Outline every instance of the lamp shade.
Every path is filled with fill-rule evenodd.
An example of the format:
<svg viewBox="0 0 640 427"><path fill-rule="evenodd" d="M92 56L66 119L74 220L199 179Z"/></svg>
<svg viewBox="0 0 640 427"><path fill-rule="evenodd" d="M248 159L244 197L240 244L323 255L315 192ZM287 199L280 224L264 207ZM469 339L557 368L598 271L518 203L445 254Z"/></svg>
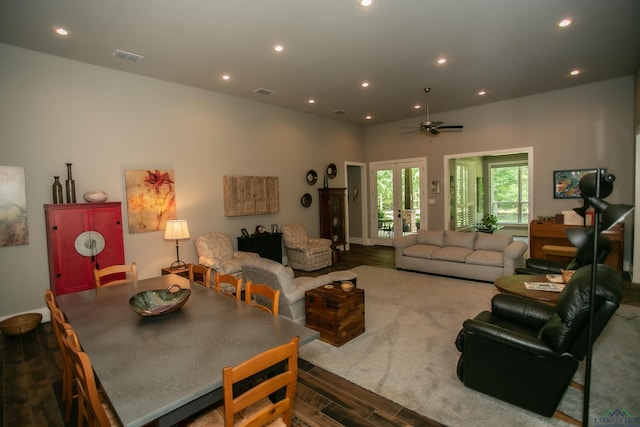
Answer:
<svg viewBox="0 0 640 427"><path fill-rule="evenodd" d="M186 239L190 238L187 222L186 220L167 220L164 238L166 240L177 240Z"/></svg>
<svg viewBox="0 0 640 427"><path fill-rule="evenodd" d="M613 183L616 177L612 174L602 174L600 178L600 194L597 194L597 173L591 173L582 177L579 182L579 187L582 197L586 199L590 197L596 197L605 198L609 196L613 189Z"/></svg>
<svg viewBox="0 0 640 427"><path fill-rule="evenodd" d="M577 213L580 217L585 218L587 210L588 210L589 206L587 199L582 199L584 200L583 205L582 207L573 208L573 211Z"/></svg>
<svg viewBox="0 0 640 427"><path fill-rule="evenodd" d="M590 204L601 214L601 225L603 230L608 230L616 224L624 219L634 208L634 206L621 204L617 205L611 205L605 201L595 197L590 197L589 200Z"/></svg>

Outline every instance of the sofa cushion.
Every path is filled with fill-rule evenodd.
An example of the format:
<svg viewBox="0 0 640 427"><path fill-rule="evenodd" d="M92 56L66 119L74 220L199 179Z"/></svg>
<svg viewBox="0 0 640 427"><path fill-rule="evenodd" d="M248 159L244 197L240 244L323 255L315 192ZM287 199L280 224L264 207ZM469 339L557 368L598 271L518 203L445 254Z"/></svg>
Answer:
<svg viewBox="0 0 640 427"><path fill-rule="evenodd" d="M504 234L500 235L485 233L477 233L475 244L475 250L485 250L490 251L503 252L506 247L513 241L513 236Z"/></svg>
<svg viewBox="0 0 640 427"><path fill-rule="evenodd" d="M432 253L437 250L441 247L432 245L424 244L415 244L417 245L410 246L406 248L402 249L402 255L412 257L419 258L432 259Z"/></svg>
<svg viewBox="0 0 640 427"><path fill-rule="evenodd" d="M447 247L439 248L432 253L431 258L437 260L456 262L464 263L466 258L473 250L461 247L449 246L445 246Z"/></svg>
<svg viewBox="0 0 640 427"><path fill-rule="evenodd" d="M444 245L444 234L443 230L418 230L416 240L418 244L423 244L436 246L441 247Z"/></svg>
<svg viewBox="0 0 640 427"><path fill-rule="evenodd" d="M491 250L475 250L468 255L465 260L466 263L470 264L488 266L503 267L503 253Z"/></svg>
<svg viewBox="0 0 640 427"><path fill-rule="evenodd" d="M459 232L448 230L444 230L444 242L443 246L450 247L457 247L466 248L470 250L474 249L475 240L478 233L474 232Z"/></svg>

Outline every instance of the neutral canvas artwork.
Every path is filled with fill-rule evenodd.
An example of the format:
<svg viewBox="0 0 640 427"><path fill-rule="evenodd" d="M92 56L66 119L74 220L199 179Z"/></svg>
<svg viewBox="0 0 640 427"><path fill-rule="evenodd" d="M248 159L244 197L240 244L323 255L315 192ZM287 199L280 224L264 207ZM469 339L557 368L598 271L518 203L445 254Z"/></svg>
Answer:
<svg viewBox="0 0 640 427"><path fill-rule="evenodd" d="M9 246L24 245L28 244L28 233L27 220L26 197L25 174L25 167L9 166L0 166L0 246Z"/></svg>
<svg viewBox="0 0 640 427"><path fill-rule="evenodd" d="M125 170L125 179L129 233L153 232L165 229L167 220L176 218L174 176L173 170L159 170Z"/></svg>

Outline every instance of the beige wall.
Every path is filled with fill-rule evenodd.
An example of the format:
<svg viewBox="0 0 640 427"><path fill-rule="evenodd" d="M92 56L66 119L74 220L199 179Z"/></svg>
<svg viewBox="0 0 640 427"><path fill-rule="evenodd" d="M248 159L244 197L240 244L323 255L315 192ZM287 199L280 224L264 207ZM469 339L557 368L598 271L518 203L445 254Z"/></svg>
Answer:
<svg viewBox="0 0 640 427"><path fill-rule="evenodd" d="M174 169L178 218L188 220L192 239L181 243L180 256L187 261L197 261L192 237L211 231L227 232L235 240L243 226L251 231L259 224L302 222L315 236L319 232L317 188L322 187L322 176L313 188L306 183L306 173L310 168L320 172L331 162L341 165L346 161L364 161L363 130L359 127L203 90L98 67L0 44L0 165L24 166L26 171L29 245L0 248L0 293L0 319L11 314L44 307L43 292L49 285L43 204L52 202L51 187L54 175L66 176L65 162L72 162L79 198L86 190L106 190L111 201L124 201L124 169ZM266 175L279 177L280 209L279 214L228 218L223 216L222 179L223 175ZM126 262L137 261L141 278L156 275L175 258L175 242L163 241L163 232L129 234L126 213L123 209ZM314 197L310 208L301 207L300 198L306 191ZM344 186L343 168L339 166L337 176L329 185Z"/></svg>
<svg viewBox="0 0 640 427"><path fill-rule="evenodd" d="M170 168L175 172L178 217L188 220L192 237L211 231L225 231L235 238L243 226L252 231L257 224L303 222L314 235L318 233L317 187L323 186L321 178L313 189L306 184L306 172L311 168L321 173L331 161L338 166L339 176L329 184L333 187L345 186L344 162L378 161L427 156L427 182L444 179L443 155L534 146L534 215L546 215L576 206L579 202L552 200L552 171L558 169L605 166L619 178L609 201L633 203L633 76L543 94L444 113L432 118L465 125L464 132L444 134L436 138L401 134L399 127L419 124L421 116L367 129L194 88L137 76L0 44L0 165L25 166L26 172L30 245L0 248L1 293L0 317L44 307L42 292L49 286L43 204L51 202L52 175L66 175L65 162L72 162L79 195L88 190L106 190L112 201L124 200L123 170L127 169ZM280 214L232 218L224 218L222 203L222 176L227 175L274 175L280 177ZM162 232L131 234L124 232L126 262L137 261L142 278L155 275L175 258L174 243L164 241ZM429 207L429 229L443 226L442 194L430 195L437 202ZM181 243L181 259L196 261L193 239ZM315 199L308 210L300 206L300 197L308 191ZM127 231L126 210L123 215Z"/></svg>
<svg viewBox="0 0 640 427"><path fill-rule="evenodd" d="M366 161L374 161L423 156L427 156L427 183L436 180L445 182L443 156L533 146L533 216L550 215L582 205L580 200L553 200L552 174L554 170L597 167L605 167L617 177L614 191L607 201L614 203L633 203L634 142L633 129L633 76L620 78L577 87L433 115L432 119L441 120L448 124L461 124L465 126L462 132L442 133L436 137L413 134L403 136L401 126L416 126L425 118L421 117L366 128ZM437 203L428 205L429 228L441 228L444 224L444 193L427 195Z"/></svg>

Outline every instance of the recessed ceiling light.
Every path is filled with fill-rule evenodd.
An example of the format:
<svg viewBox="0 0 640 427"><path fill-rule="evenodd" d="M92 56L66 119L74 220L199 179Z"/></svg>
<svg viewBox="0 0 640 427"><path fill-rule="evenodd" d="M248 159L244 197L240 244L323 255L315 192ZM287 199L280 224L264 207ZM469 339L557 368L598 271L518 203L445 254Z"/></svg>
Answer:
<svg viewBox="0 0 640 427"><path fill-rule="evenodd" d="M486 91L485 90L481 90L476 93L481 96L486 95Z"/></svg>
<svg viewBox="0 0 640 427"><path fill-rule="evenodd" d="M443 57L442 57L437 60L437 63L441 65L446 63L447 61L447 59Z"/></svg>
<svg viewBox="0 0 640 427"><path fill-rule="evenodd" d="M315 102L315 99L311 98L310 100L309 98L307 102L310 104L315 104L316 100Z"/></svg>
<svg viewBox="0 0 640 427"><path fill-rule="evenodd" d="M571 25L572 24L572 20L570 18L566 18L558 22L557 26L561 28L567 27Z"/></svg>
<svg viewBox="0 0 640 427"><path fill-rule="evenodd" d="M359 0L360 7L361 6L366 7L371 6L372 2L372 0Z"/></svg>
<svg viewBox="0 0 640 427"><path fill-rule="evenodd" d="M273 50L276 52L283 52L284 50L284 46L279 44L273 46Z"/></svg>
<svg viewBox="0 0 640 427"><path fill-rule="evenodd" d="M581 70L577 69L573 69L575 70L571 70L569 74L572 76L576 76L580 74L581 74Z"/></svg>
<svg viewBox="0 0 640 427"><path fill-rule="evenodd" d="M370 120L374 117L371 115L366 115L365 118L366 120Z"/></svg>
<svg viewBox="0 0 640 427"><path fill-rule="evenodd" d="M412 108L416 109L420 109L421 107L421 105L417 104Z"/></svg>
<svg viewBox="0 0 640 427"><path fill-rule="evenodd" d="M59 35L62 36L66 36L70 33L65 28L56 26L58 27L53 27L54 32Z"/></svg>
<svg viewBox="0 0 640 427"><path fill-rule="evenodd" d="M221 77L222 80L229 81L231 78L231 76L227 74L223 74Z"/></svg>
<svg viewBox="0 0 640 427"><path fill-rule="evenodd" d="M369 82L365 81L361 83L361 86L364 88L370 87L368 86L370 85Z"/></svg>

